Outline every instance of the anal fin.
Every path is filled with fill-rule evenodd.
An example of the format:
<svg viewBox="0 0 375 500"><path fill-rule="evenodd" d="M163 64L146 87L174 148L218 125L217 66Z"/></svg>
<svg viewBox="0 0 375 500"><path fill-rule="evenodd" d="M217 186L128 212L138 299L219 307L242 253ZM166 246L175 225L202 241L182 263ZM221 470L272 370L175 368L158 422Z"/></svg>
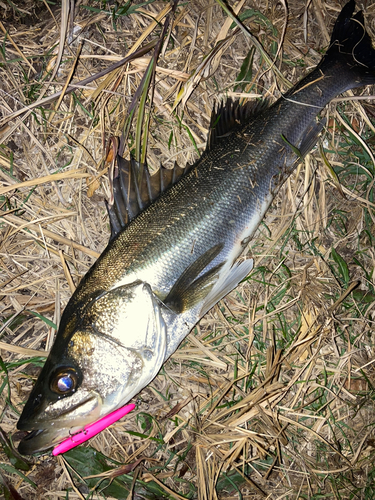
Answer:
<svg viewBox="0 0 375 500"><path fill-rule="evenodd" d="M321 121L317 122L314 121L307 130L302 139L299 147L299 151L302 158L307 155L316 144L318 139L319 135L323 129L326 124L326 120L322 119Z"/></svg>

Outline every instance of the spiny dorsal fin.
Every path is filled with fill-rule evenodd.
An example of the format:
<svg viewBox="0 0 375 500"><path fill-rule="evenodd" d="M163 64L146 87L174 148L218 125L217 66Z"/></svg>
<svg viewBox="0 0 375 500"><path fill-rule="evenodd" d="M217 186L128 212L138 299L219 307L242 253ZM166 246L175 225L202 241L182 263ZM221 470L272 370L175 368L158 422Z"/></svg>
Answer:
<svg viewBox="0 0 375 500"><path fill-rule="evenodd" d="M259 101L249 101L242 105L237 101L228 98L226 102L222 102L218 108L213 110L211 117L210 127L207 142L206 151L209 151L221 138L226 136L233 132L237 128L247 123L251 119L255 117L268 107L269 104L266 98Z"/></svg>
<svg viewBox="0 0 375 500"><path fill-rule="evenodd" d="M113 197L114 201L112 205L107 204L107 209L109 216L111 228L111 232L110 241L133 219L159 197L164 192L172 186L186 173L191 169L192 165L188 165L184 168L181 168L176 164L171 170L161 166L155 174L151 175L146 164L142 164L132 159L129 161L118 155L117 158L117 174L114 178L112 183Z"/></svg>

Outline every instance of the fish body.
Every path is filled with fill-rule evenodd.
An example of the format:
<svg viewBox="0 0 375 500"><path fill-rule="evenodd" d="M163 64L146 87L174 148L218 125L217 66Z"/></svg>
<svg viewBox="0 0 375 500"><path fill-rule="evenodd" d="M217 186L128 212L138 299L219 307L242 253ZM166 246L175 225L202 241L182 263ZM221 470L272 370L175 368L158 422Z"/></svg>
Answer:
<svg viewBox="0 0 375 500"><path fill-rule="evenodd" d="M230 102L214 113L207 149L194 166L113 237L105 250L80 283L63 313L55 343L18 422L18 429L33 431L19 445L20 453L31 454L52 447L73 432L95 421L126 403L154 378L162 365L206 312L248 275L252 266L252 260L236 261L247 245L280 187L301 159L314 145L321 127L316 122L316 117L326 104L339 94L349 89L375 83L375 52L363 26L363 15L359 12L352 18L356 3L352 0L343 9L335 25L329 50L315 69L270 107L253 112Z"/></svg>

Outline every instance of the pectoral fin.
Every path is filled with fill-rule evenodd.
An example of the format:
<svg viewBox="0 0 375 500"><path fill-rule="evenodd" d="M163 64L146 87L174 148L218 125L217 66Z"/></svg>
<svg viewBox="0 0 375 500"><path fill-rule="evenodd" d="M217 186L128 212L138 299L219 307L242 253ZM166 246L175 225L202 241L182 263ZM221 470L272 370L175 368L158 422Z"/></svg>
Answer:
<svg viewBox="0 0 375 500"><path fill-rule="evenodd" d="M219 254L223 248L223 244L217 244L199 257L187 268L176 282L163 302L176 313L181 313L192 308L200 302L202 302L212 289L219 276L219 272L223 265L222 263L212 268L205 273L201 275L202 271L210 265Z"/></svg>
<svg viewBox="0 0 375 500"><path fill-rule="evenodd" d="M207 296L202 306L200 317L204 316L216 303L224 297L232 290L237 287L240 282L248 275L253 267L253 258L240 263L234 264L215 284Z"/></svg>
<svg viewBox="0 0 375 500"><path fill-rule="evenodd" d="M201 310L199 316L201 317L221 299L237 286L241 280L245 278L251 270L253 266L253 260L247 260L241 263L236 263L224 273L223 270L224 262L217 265L202 274L205 268L209 266L219 254L223 248L223 244L218 244L206 252L187 268L176 282L163 302L168 307L178 314L190 309L202 302Z"/></svg>

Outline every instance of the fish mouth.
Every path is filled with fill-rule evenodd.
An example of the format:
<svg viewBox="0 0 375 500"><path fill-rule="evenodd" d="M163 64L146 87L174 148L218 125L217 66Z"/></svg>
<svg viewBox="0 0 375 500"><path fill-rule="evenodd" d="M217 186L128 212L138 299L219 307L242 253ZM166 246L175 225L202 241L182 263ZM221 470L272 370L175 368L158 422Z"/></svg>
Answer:
<svg viewBox="0 0 375 500"><path fill-rule="evenodd" d="M73 405L71 405L63 410L59 408L58 414L53 413L42 418L31 419L26 415L24 419L22 415L17 425L18 430L30 431L20 442L18 446L19 453L23 455L31 455L40 453L54 447L68 437L84 428L84 426L96 421L100 416L102 409L102 402L100 397L96 394L90 394L89 396Z"/></svg>
<svg viewBox="0 0 375 500"><path fill-rule="evenodd" d="M66 428L54 429L51 428L47 429L42 429L34 430L28 433L20 442L18 446L18 450L21 455L31 455L43 452L55 446L56 445L69 435L70 428Z"/></svg>

